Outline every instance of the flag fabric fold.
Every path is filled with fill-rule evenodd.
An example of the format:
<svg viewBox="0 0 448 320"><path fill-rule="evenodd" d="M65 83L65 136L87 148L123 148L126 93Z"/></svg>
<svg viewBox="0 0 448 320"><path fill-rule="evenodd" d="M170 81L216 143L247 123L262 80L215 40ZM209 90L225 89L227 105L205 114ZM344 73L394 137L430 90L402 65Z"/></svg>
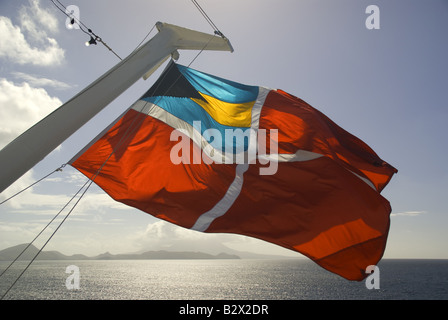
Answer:
<svg viewBox="0 0 448 320"><path fill-rule="evenodd" d="M301 253L326 269L350 280L364 280L367 266L377 264L384 252L389 229L390 204L380 193L397 170L384 161L365 143L340 127L323 114L302 100L283 91L241 84L185 67L171 62L153 86L121 117L71 161L71 165L89 177L95 176L95 183L116 200L177 225L202 232L242 234L264 240Z"/></svg>

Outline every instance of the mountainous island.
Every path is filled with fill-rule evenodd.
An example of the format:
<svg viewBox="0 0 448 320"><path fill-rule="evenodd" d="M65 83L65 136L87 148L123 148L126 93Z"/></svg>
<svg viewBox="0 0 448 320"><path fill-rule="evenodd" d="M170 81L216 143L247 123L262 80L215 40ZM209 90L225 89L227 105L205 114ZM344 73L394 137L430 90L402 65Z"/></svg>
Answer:
<svg viewBox="0 0 448 320"><path fill-rule="evenodd" d="M239 259L241 258L237 255L225 253L220 253L216 255L202 252L169 251L162 250L156 251L148 251L140 253L112 254L108 252L93 257L89 257L81 254L70 255L72 256L65 255L57 251L46 251L44 250L38 255L36 260L127 260L172 259ZM21 244L0 251L0 261L11 261L21 254L28 244ZM40 250L33 245L30 245L18 260L31 260L38 252Z"/></svg>

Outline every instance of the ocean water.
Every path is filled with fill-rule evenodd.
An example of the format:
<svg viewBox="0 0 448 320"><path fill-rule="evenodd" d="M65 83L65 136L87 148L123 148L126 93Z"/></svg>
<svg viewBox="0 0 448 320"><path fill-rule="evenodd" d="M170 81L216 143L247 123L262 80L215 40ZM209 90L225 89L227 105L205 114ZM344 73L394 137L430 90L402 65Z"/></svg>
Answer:
<svg viewBox="0 0 448 320"><path fill-rule="evenodd" d="M123 260L101 261L35 261L3 299L8 300L190 300L415 300L448 300L448 260L384 260L379 263L379 289L368 289L365 281L359 282L348 281L321 268L310 260L296 259L292 260ZM3 295L25 266L27 262L18 262L0 278L0 295ZM79 289L67 289L66 279L74 274L65 272L69 265L75 265L79 271ZM0 261L0 270L4 270L9 263Z"/></svg>

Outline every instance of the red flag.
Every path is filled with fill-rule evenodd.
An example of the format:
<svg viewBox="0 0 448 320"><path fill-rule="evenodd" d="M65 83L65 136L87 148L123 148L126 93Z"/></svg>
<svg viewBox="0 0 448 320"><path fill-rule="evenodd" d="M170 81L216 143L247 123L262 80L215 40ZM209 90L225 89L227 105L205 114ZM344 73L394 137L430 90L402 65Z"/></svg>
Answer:
<svg viewBox="0 0 448 320"><path fill-rule="evenodd" d="M397 170L379 158L377 154L362 141L341 128L323 114L300 99L282 91L244 85L226 80L172 63L148 92L143 95L122 118L71 162L73 166L90 177L96 174L95 183L116 200L183 227L204 232L235 233L262 239L304 254L324 268L351 280L364 280L367 266L377 264L384 252L389 228L390 204L380 193ZM245 161L235 161L243 153Z"/></svg>

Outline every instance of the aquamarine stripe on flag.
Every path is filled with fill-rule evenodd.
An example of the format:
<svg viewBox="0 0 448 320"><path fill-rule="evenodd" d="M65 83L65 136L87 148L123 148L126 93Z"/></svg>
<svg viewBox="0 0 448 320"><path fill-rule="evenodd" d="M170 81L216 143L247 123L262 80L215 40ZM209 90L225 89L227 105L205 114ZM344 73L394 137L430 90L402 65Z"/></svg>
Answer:
<svg viewBox="0 0 448 320"><path fill-rule="evenodd" d="M222 101L230 103L244 103L251 102L256 100L259 92L259 87L242 84L227 80L191 69L181 65L177 65L178 69L193 86L196 90L200 92L216 98Z"/></svg>

